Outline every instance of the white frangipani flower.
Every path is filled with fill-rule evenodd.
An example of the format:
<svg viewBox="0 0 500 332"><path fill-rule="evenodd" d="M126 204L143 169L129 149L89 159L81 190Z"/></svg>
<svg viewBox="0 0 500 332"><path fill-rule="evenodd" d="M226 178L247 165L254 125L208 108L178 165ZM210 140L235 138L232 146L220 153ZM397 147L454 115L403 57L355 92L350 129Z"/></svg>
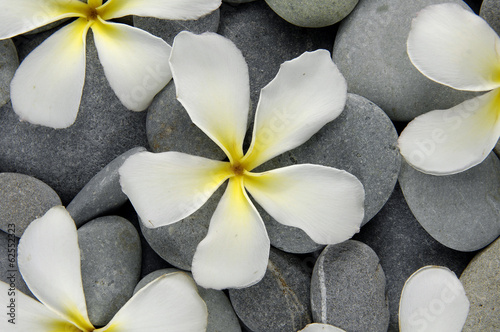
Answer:
<svg viewBox="0 0 500 332"><path fill-rule="evenodd" d="M18 261L19 269L26 283L39 302L26 295L4 282L0 282L0 303L7 305L14 299L15 311L14 317L7 316L0 319L0 331L26 331L49 332L57 331L80 332L102 331L113 332L122 332L205 331L207 323L207 312L206 305L197 292L197 288L192 279L184 273L166 274L154 280L138 292L122 307L105 327L96 329L89 321L81 276L80 250L78 244L78 237L74 221L63 206L55 206L42 217L34 221L27 227L20 240L18 250Z"/></svg>
<svg viewBox="0 0 500 332"><path fill-rule="evenodd" d="M450 109L431 111L416 118L405 128L399 139L400 151L410 165L422 172L435 175L447 175L462 172L482 162L493 149L500 136L500 38L482 18L456 4L447 3L429 6L421 11L413 21L407 44L408 55L416 68L429 78L437 82L459 90L476 91L492 91L466 101Z"/></svg>
<svg viewBox="0 0 500 332"><path fill-rule="evenodd" d="M171 47L163 40L137 28L109 21L128 15L149 16L164 19L195 19L214 10L220 6L221 0L107 0L90 0L86 3L78 0L0 0L0 39L10 38L64 18L75 18L77 19L60 29L29 54L17 70L11 84L11 98L14 111L25 121L55 128L65 128L73 124L77 116L85 78L85 61L86 37L88 30L92 29L99 58L111 87L125 107L134 111L142 111L149 105L153 97L172 79L168 63Z"/></svg>
<svg viewBox="0 0 500 332"><path fill-rule="evenodd" d="M345 332L344 330L328 324L314 323L310 324L308 324L305 328L297 332Z"/></svg>
<svg viewBox="0 0 500 332"><path fill-rule="evenodd" d="M211 220L207 236L198 246L192 262L192 272L197 283L203 287L220 289L246 287L256 283L264 276L268 262L270 242L263 221L249 198L248 193L276 220L285 225L302 228L317 244L333 244L347 240L358 231L364 214L364 189L356 177L344 171L329 167L307 164L290 166L260 173L252 172L256 167L276 156L300 145L306 141L322 127L341 113L346 101L346 83L326 50L305 53L299 57L283 64L275 79L262 89L255 117L252 142L247 152L243 152L243 140L246 132L250 100L248 69L242 54L231 41L213 33L197 35L182 31L174 41L170 63L179 100L187 111L192 121L202 130L225 152L230 161L218 161L176 152L153 153L143 152L130 157L120 169L120 179L123 190L128 196L146 227L158 227L174 223L188 216L201 207L224 181L229 180L227 188Z"/></svg>

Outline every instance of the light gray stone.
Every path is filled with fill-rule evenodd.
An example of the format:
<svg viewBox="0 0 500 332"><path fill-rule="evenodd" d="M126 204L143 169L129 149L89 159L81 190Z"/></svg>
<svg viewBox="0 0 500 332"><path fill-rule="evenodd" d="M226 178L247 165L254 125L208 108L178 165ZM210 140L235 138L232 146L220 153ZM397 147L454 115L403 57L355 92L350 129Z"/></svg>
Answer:
<svg viewBox="0 0 500 332"><path fill-rule="evenodd" d="M418 11L429 5L446 2L453 2L469 8L462 0L419 0L411 1L389 0L376 0L368 1L364 0L360 2L347 18L341 22L337 35L333 52L333 59L347 80L349 92L356 93L369 99L383 109L393 121L408 121L419 115L435 109L445 109L450 108L469 98L473 97L474 93L458 91L432 81L419 72L411 63L406 51L406 43L410 29L412 19L417 15Z"/></svg>
<svg viewBox="0 0 500 332"><path fill-rule="evenodd" d="M67 207L67 210L70 214L78 227L101 214L109 211L120 206L126 202L128 198L122 191L120 186L118 170L128 157L138 152L147 150L142 147L136 147L117 157L94 176L74 198Z"/></svg>
<svg viewBox="0 0 500 332"><path fill-rule="evenodd" d="M19 271L17 261L17 250L19 239L12 231L7 233L0 230L0 280L8 284L10 288L15 288L25 294L35 298L24 281L20 272Z"/></svg>
<svg viewBox="0 0 500 332"><path fill-rule="evenodd" d="M320 255L314 268L311 283L311 304L314 321L333 325L348 331L369 332L374 331L386 332L389 324L389 311L385 288L386 284L385 274L379 262L379 258L369 246L357 241L350 240L340 244L327 246Z"/></svg>
<svg viewBox="0 0 500 332"><path fill-rule="evenodd" d="M500 35L500 2L497 0L483 0L481 5L480 12L480 16L485 19L492 28Z"/></svg>
<svg viewBox="0 0 500 332"><path fill-rule="evenodd" d="M33 177L27 175L16 173L0 173L0 229L5 232L9 232L9 224L15 224L15 236L20 237L28 225L34 220L42 216L51 208L57 205L61 205L61 200L55 191L43 182Z"/></svg>
<svg viewBox="0 0 500 332"><path fill-rule="evenodd" d="M223 0L223 2L236 5L244 3L246 3L251 2L256 0Z"/></svg>
<svg viewBox="0 0 500 332"><path fill-rule="evenodd" d="M10 38L5 40L0 40L0 107L6 104L10 99L10 83L19 65L19 61L16 48L14 44Z"/></svg>
<svg viewBox="0 0 500 332"><path fill-rule="evenodd" d="M118 216L108 216L95 219L78 229L78 238L81 255L82 281L90 320L96 326L104 326L130 298L139 279L141 266L141 246L139 236L134 226L127 220Z"/></svg>
<svg viewBox="0 0 500 332"><path fill-rule="evenodd" d="M403 162L399 179L403 193L413 214L425 230L438 241L449 248L462 251L473 251L485 247L500 235L500 160L492 152L484 162L464 172L455 175L443 176L435 176L422 173L414 169L405 162Z"/></svg>

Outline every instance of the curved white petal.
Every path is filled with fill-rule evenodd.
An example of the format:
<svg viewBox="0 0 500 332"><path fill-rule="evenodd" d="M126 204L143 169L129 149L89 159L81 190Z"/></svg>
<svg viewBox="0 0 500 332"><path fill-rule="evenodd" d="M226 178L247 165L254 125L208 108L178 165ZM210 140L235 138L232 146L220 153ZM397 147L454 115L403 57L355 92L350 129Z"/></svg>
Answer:
<svg viewBox="0 0 500 332"><path fill-rule="evenodd" d="M164 275L151 282L139 291L120 309L106 327L95 331L120 332L161 332L165 331L186 332L200 332L205 331L207 324L207 309L205 303L198 294L196 285L193 281L187 274L179 272Z"/></svg>
<svg viewBox="0 0 500 332"><path fill-rule="evenodd" d="M265 274L268 262L270 243L263 221L255 208L250 201L241 183L241 179L231 177L227 188L211 220L207 236L199 243L194 256L192 266L192 272L197 284L205 288L223 289L228 288L241 288L250 286L261 280Z"/></svg>
<svg viewBox="0 0 500 332"><path fill-rule="evenodd" d="M60 29L29 54L27 58L22 62L11 82L11 97L13 108L22 120L54 128L65 128L73 124L78 113L85 77L85 39L88 28L86 19L79 19L74 22Z"/></svg>
<svg viewBox="0 0 500 332"><path fill-rule="evenodd" d="M122 190L129 198L135 209L146 227L153 228L170 224L178 221L190 215L202 206L229 175L229 166L228 162L222 162L176 152L153 153L149 152L140 152L128 158L119 170Z"/></svg>
<svg viewBox="0 0 500 332"><path fill-rule="evenodd" d="M400 136L398 142L401 153L410 165L422 172L435 175L447 175L462 172L482 162L488 155L494 147L500 136L500 88L480 96L466 101L448 110L435 110L415 118L403 131Z"/></svg>
<svg viewBox="0 0 500 332"><path fill-rule="evenodd" d="M249 82L248 69L242 54L230 40L214 33L205 33L201 35L197 35L187 32L181 32L174 40L170 63L176 87L178 99L186 109L192 121L201 129L225 151L229 158L238 158L242 156L242 146L245 133L247 129L247 120L249 108Z"/></svg>
<svg viewBox="0 0 500 332"><path fill-rule="evenodd" d="M155 17L163 19L176 20L185 20L196 19L213 11L221 5L221 0L134 0L110 0L102 6L99 10L101 17L106 20L121 17L128 15L133 15L151 17Z"/></svg>
<svg viewBox="0 0 500 332"><path fill-rule="evenodd" d="M482 91L494 89L500 86L500 39L491 27L481 18L473 13L466 10L457 4L447 3L430 6L422 10L413 21L407 44L407 48L410 59L417 69L431 79L442 84L461 90Z"/></svg>
<svg viewBox="0 0 500 332"><path fill-rule="evenodd" d="M345 331L341 329L331 325L318 323L311 323L313 324L308 324L305 328L299 331L300 332L345 332Z"/></svg>
<svg viewBox="0 0 500 332"><path fill-rule="evenodd" d="M451 332L460 332L464 324L468 314L469 308L469 302L466 296L464 288L459 280L452 271L444 267L431 266L427 266L420 269L410 276L403 287L399 307L399 324L401 332L415 332L419 331L434 332L440 332L444 331Z"/></svg>
<svg viewBox="0 0 500 332"><path fill-rule="evenodd" d="M91 26L100 61L111 87L125 107L134 111L142 111L147 108L156 94L171 80L172 76L168 62L171 48L165 41L142 30L124 24L100 22Z"/></svg>
<svg viewBox="0 0 500 332"><path fill-rule="evenodd" d="M82 16L88 5L77 0L14 0L0 0L0 39L6 39L32 30L58 20L69 17L75 17Z"/></svg>
<svg viewBox="0 0 500 332"><path fill-rule="evenodd" d="M245 186L253 198L277 221L288 226L298 227L303 230L316 242L322 244L335 244L347 240L359 231L364 215L364 190L362 185L356 177L347 172L333 168L317 165L304 164L281 168L258 174L252 174L245 178Z"/></svg>
<svg viewBox="0 0 500 332"><path fill-rule="evenodd" d="M78 244L78 238L75 224L68 212L61 205L52 208L42 217L33 221L26 229L20 240L18 250L18 259L19 269L26 283L33 294L46 306L83 329L93 329L88 318L81 277L80 258L80 250Z"/></svg>
<svg viewBox="0 0 500 332"><path fill-rule="evenodd" d="M344 109L347 93L347 88L345 80L332 60L328 51L324 50L318 50L314 52L306 52L297 58L282 64L277 76L266 87L262 89L256 113L251 147L246 157L249 170L282 153L298 146L305 142L323 126L337 117Z"/></svg>

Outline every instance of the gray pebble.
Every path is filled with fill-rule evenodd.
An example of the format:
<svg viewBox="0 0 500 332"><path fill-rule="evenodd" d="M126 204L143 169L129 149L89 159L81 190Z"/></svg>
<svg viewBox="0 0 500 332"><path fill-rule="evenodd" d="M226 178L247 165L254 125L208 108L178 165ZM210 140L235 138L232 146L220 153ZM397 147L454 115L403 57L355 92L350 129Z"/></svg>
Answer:
<svg viewBox="0 0 500 332"><path fill-rule="evenodd" d="M43 182L33 177L27 175L15 173L0 173L0 229L5 232L9 232L9 224L15 224L15 235L20 238L27 226L34 220L42 216L51 208L57 205L61 205L61 200L55 191Z"/></svg>
<svg viewBox="0 0 500 332"><path fill-rule="evenodd" d="M463 251L473 251L485 247L500 235L500 170L500 161L495 154L491 153L487 159L479 165L459 174L446 176L437 176L427 175L414 169L403 161L399 180L405 197L411 210L419 222L429 234L442 244L453 249Z"/></svg>
<svg viewBox="0 0 500 332"><path fill-rule="evenodd" d="M25 294L30 296L36 299L34 295L33 295L24 281L18 268L17 259L17 249L19 241L19 238L15 236L12 232L8 233L0 230L0 252L2 253L0 256L0 281L6 282L10 287L14 287Z"/></svg>
<svg viewBox="0 0 500 332"><path fill-rule="evenodd" d="M375 252L367 245L357 241L350 240L340 244L327 246L320 255L314 268L311 284L311 304L314 321L333 325L348 331L358 331L362 332L375 331L385 332L388 328L389 322L389 309L385 291L386 283L385 275Z"/></svg>
<svg viewBox="0 0 500 332"><path fill-rule="evenodd" d="M95 219L81 227L78 231L78 237L81 255L82 281L90 320L96 326L104 326L130 298L139 279L141 266L141 246L139 236L134 226L126 219L116 216L108 216Z"/></svg>
<svg viewBox="0 0 500 332"><path fill-rule="evenodd" d="M469 8L462 0L425 0L411 1L389 0L374 0L372 1L361 1L347 18L341 22L337 35L333 52L333 59L347 80L349 92L356 93L369 99L382 108L392 120L401 121L408 121L419 115L435 109L445 109L450 108L469 98L473 97L474 93L459 91L434 82L423 75L412 65L406 51L406 44L412 20L416 15L418 11L429 5L446 2L452 2L460 4L465 8Z"/></svg>
<svg viewBox="0 0 500 332"><path fill-rule="evenodd" d="M75 221L77 227L105 212L107 212L124 204L128 199L121 189L118 170L128 157L140 151L145 151L144 147L138 147L132 149L117 157L94 176L74 198L67 207L67 210Z"/></svg>
<svg viewBox="0 0 500 332"><path fill-rule="evenodd" d="M19 65L19 61L16 48L14 44L10 38L5 40L0 40L0 107L6 104L10 99L10 83Z"/></svg>
<svg viewBox="0 0 500 332"><path fill-rule="evenodd" d="M254 0L222 0L223 2L236 5L249 2L256 1Z"/></svg>
<svg viewBox="0 0 500 332"><path fill-rule="evenodd" d="M500 35L500 2L496 0L483 0L481 5L480 12L480 16L485 19L492 28Z"/></svg>
<svg viewBox="0 0 500 332"><path fill-rule="evenodd" d="M264 278L258 283L250 287L241 289L230 289L229 294L234 310L244 324L250 331L283 332L295 332L312 322L310 308L310 270L300 258L271 248L268 266Z"/></svg>

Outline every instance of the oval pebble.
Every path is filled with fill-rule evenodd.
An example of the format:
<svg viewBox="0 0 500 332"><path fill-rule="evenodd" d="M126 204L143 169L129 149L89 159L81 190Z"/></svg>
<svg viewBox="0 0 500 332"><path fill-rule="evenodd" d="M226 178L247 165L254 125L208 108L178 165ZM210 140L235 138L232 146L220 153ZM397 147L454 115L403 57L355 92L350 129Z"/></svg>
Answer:
<svg viewBox="0 0 500 332"><path fill-rule="evenodd" d="M10 99L10 83L19 65L19 61L17 51L15 46L11 39L6 39L4 40L0 40L0 107L6 104Z"/></svg>
<svg viewBox="0 0 500 332"><path fill-rule="evenodd" d="M481 5L480 12L480 16L487 21L490 26L500 35L500 21L499 17L500 13L500 3L496 0L483 0Z"/></svg>

